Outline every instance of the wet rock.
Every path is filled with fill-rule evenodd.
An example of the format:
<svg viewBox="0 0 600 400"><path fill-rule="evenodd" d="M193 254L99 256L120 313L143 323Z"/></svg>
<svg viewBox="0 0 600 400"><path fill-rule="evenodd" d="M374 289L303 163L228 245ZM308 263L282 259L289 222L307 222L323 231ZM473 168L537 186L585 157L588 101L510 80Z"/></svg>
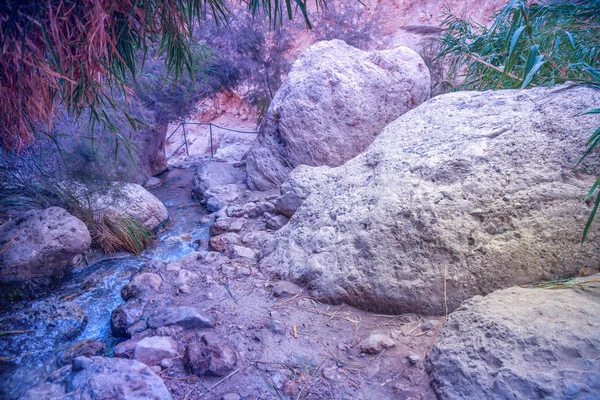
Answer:
<svg viewBox="0 0 600 400"><path fill-rule="evenodd" d="M239 234L229 232L218 236L213 236L210 240L209 245L211 249L216 251L228 253L232 249L234 245L240 244L241 238Z"/></svg>
<svg viewBox="0 0 600 400"><path fill-rule="evenodd" d="M361 352L369 354L377 354L386 349L388 349L396 346L395 341L386 334L377 332L373 332L366 338L361 341L359 345Z"/></svg>
<svg viewBox="0 0 600 400"><path fill-rule="evenodd" d="M163 381L146 365L137 361L115 358L91 357L91 363L70 377L66 387L67 399L116 399L139 400L171 400L172 398Z"/></svg>
<svg viewBox="0 0 600 400"><path fill-rule="evenodd" d="M146 182L143 186L147 189L155 188L161 185L162 184L162 180L156 177L149 177Z"/></svg>
<svg viewBox="0 0 600 400"><path fill-rule="evenodd" d="M65 393L65 389L63 385L56 384L52 383L43 383L27 391L23 397L21 397L21 400L31 400L54 399L62 399Z"/></svg>
<svg viewBox="0 0 600 400"><path fill-rule="evenodd" d="M106 351L107 347L106 344L95 340L85 340L81 341L78 341L63 352L59 360L59 365L65 365L71 362L75 358L81 356L85 356L87 357L103 355Z"/></svg>
<svg viewBox="0 0 600 400"><path fill-rule="evenodd" d="M210 161L206 161L199 164L195 172L192 184L192 197L200 200L207 201L210 196L205 195L209 189L225 185L234 184L241 184L245 182L246 174L242 169L235 167L231 164L220 162Z"/></svg>
<svg viewBox="0 0 600 400"><path fill-rule="evenodd" d="M276 215L268 220L266 224L267 228L268 228L272 230L278 230L280 229L288 223L289 219L289 218L284 215Z"/></svg>
<svg viewBox="0 0 600 400"><path fill-rule="evenodd" d="M432 386L440 399L475 398L489 399L596 398L600 395L600 298L595 292L572 289L538 289L514 287L494 292L484 297L477 296L463 303L455 312L451 313L429 355L426 366L432 378ZM600 275L580 279L576 283L581 283L586 287L585 281L599 279Z"/></svg>
<svg viewBox="0 0 600 400"><path fill-rule="evenodd" d="M272 284L273 293L275 297L280 297L284 298L294 296L298 294L302 293L303 289L299 286L291 282L285 281L277 281Z"/></svg>
<svg viewBox="0 0 600 400"><path fill-rule="evenodd" d="M114 351L114 357L119 358L124 358L129 359L133 358L135 347L137 340L130 339L120 343L115 346Z"/></svg>
<svg viewBox="0 0 600 400"><path fill-rule="evenodd" d="M157 310L148 320L148 326L152 328L175 325L188 329L193 329L212 328L215 323L214 317L208 314L201 312L193 307L182 306L180 307L168 307Z"/></svg>
<svg viewBox="0 0 600 400"><path fill-rule="evenodd" d="M254 260L258 257L255 251L249 248L243 246L235 245L232 248L231 253L231 257L234 258L245 258L249 259Z"/></svg>
<svg viewBox="0 0 600 400"><path fill-rule="evenodd" d="M165 336L152 336L150 337L146 337L135 344L133 359L149 366L153 366L156 365L164 359L178 357L177 343L172 338Z"/></svg>
<svg viewBox="0 0 600 400"><path fill-rule="evenodd" d="M235 367L237 360L236 353L227 345L214 335L210 334L204 334L199 342L190 344L186 348L184 355L184 361L186 369L190 372L199 376L208 375L223 376L232 371Z"/></svg>
<svg viewBox="0 0 600 400"><path fill-rule="evenodd" d="M600 238L600 224L590 230L590 240L580 245L581 231L589 214L589 207L581 201L589 189L587 181L595 179L597 167L590 162L588 175L577 176L571 172L581 154L580 145L588 139L590 129L598 124L597 119L586 116L575 119L569 117L600 101L600 91L581 87L558 87L485 92L458 92L438 96L399 118L384 129L367 150L338 168L330 168L319 188L310 194L285 228L276 232L272 240L264 244L260 268L269 277L297 282L312 289L310 294L328 302L342 302L372 311L397 314L409 312L425 315L444 315L446 303L450 312L472 296L515 285L576 275L581 268L595 264L599 258L596 244Z"/></svg>
<svg viewBox="0 0 600 400"><path fill-rule="evenodd" d="M126 301L133 298L139 298L137 299L147 300L159 293L162 280L158 274L145 272L147 273L137 273L133 275L128 284L123 287L121 291L121 297Z"/></svg>
<svg viewBox="0 0 600 400"><path fill-rule="evenodd" d="M60 276L74 265L73 260L91 246L91 238L87 228L84 223L60 207L51 207L40 211L34 210L24 213L0 226L0 253L0 283L17 282L23 282L36 278Z"/></svg>
<svg viewBox="0 0 600 400"><path fill-rule="evenodd" d="M278 198L275 204L275 208L277 212L289 218L291 218L304 201L304 198L300 197L300 196L293 192L289 192L284 194Z"/></svg>
<svg viewBox="0 0 600 400"><path fill-rule="evenodd" d="M253 190L263 190L276 187L282 183L290 170L301 164L338 166L362 152L387 124L429 98L430 92L430 74L424 62L417 53L403 46L392 50L363 52L339 40L318 42L303 52L297 60L273 99L259 129L257 144L249 152L247 158L248 185Z"/></svg>
<svg viewBox="0 0 600 400"><path fill-rule="evenodd" d="M36 302L30 308L15 312L4 323L2 330L22 332L0 336L0 359L5 358L9 359L12 363L19 364L23 358L32 353L43 354L52 352L56 347L74 339L82 333L86 326L88 320L86 314L77 304L70 302Z"/></svg>
<svg viewBox="0 0 600 400"><path fill-rule="evenodd" d="M100 191L95 191L89 195L90 201L95 214L101 215L120 216L126 216L135 220L143 225L147 228L153 230L157 229L169 218L167 210L162 202L140 185L132 183L113 183L111 187Z"/></svg>
<svg viewBox="0 0 600 400"><path fill-rule="evenodd" d="M145 321L141 320L142 315L145 303L138 299L132 299L124 304L120 304L111 314L111 331L113 336L118 337L130 338L134 332L136 326L139 327L139 323L145 324Z"/></svg>

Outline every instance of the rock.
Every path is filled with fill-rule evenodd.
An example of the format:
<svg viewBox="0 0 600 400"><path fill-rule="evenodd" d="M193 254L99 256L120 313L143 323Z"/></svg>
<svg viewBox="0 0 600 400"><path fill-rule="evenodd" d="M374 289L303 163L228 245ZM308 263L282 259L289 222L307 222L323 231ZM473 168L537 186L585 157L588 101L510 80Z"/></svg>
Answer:
<svg viewBox="0 0 600 400"><path fill-rule="evenodd" d="M156 365L164 359L170 358L174 358L178 356L177 343L171 338L167 336L152 336L150 337L146 337L135 344L133 359L149 366L153 366Z"/></svg>
<svg viewBox="0 0 600 400"><path fill-rule="evenodd" d="M89 367L93 362L93 361L90 357L82 356L77 356L79 357L75 357L72 361L72 371L80 371Z"/></svg>
<svg viewBox="0 0 600 400"><path fill-rule="evenodd" d="M192 184L192 197L206 202L211 196L205 194L211 189L220 186L232 184L243 184L246 179L246 173L241 169L227 163L211 161L206 161L199 164L195 172Z"/></svg>
<svg viewBox="0 0 600 400"><path fill-rule="evenodd" d="M113 183L110 188L94 192L89 195L90 202L95 216L105 215L110 216L124 216L135 220L150 230L157 230L169 217L167 210L163 203L140 185L132 183Z"/></svg>
<svg viewBox="0 0 600 400"><path fill-rule="evenodd" d="M407 357L411 365L416 365L422 360L421 356L417 355L410 355Z"/></svg>
<svg viewBox="0 0 600 400"><path fill-rule="evenodd" d="M322 373L325 378L332 381L343 381L348 378L343 374L336 365L332 366L323 368L323 372Z"/></svg>
<svg viewBox="0 0 600 400"><path fill-rule="evenodd" d="M600 299L598 289L593 293L572 289L537 289L514 287L494 292L485 297L478 296L462 304L455 312L451 313L429 355L426 366L432 377L432 386L440 399L471 398L502 399L513 398L541 399L546 398L597 398L600 394ZM591 279L599 279L600 275L594 275Z"/></svg>
<svg viewBox="0 0 600 400"><path fill-rule="evenodd" d="M275 297L279 297L284 298L291 297L302 293L303 289L299 286L291 282L285 281L277 281L272 284L273 293Z"/></svg>
<svg viewBox="0 0 600 400"><path fill-rule="evenodd" d="M245 219L241 218L220 218L210 226L209 230L210 236L217 236L229 232L238 232L243 229Z"/></svg>
<svg viewBox="0 0 600 400"><path fill-rule="evenodd" d="M232 247L231 256L233 258L245 258L253 260L256 260L257 256L256 252L253 250L243 246L235 245Z"/></svg>
<svg viewBox="0 0 600 400"><path fill-rule="evenodd" d="M136 331L145 329L147 323L141 318L144 309L145 303L138 299L133 299L116 307L111 314L111 331L113 336L124 338L131 338Z"/></svg>
<svg viewBox="0 0 600 400"><path fill-rule="evenodd" d="M248 186L254 190L264 190L279 186L294 167L302 164L316 166L320 165L339 166L364 150L388 123L429 98L430 92L430 77L428 69L418 54L404 46L392 50L364 52L338 40L318 42L304 51L293 65L288 75L273 99L259 129L258 142L249 152L247 158Z"/></svg>
<svg viewBox="0 0 600 400"><path fill-rule="evenodd" d="M83 340L77 342L71 346L63 352L59 360L59 365L65 365L71 362L75 358L81 356L85 356L87 357L103 355L106 351L107 347L106 344L95 340Z"/></svg>
<svg viewBox="0 0 600 400"><path fill-rule="evenodd" d="M291 380L286 381L283 386L283 393L285 396L292 397L298 390L298 385L294 380L290 379Z"/></svg>
<svg viewBox="0 0 600 400"><path fill-rule="evenodd" d="M229 184L211 188L205 192L204 196L207 198L206 203L207 209L212 212L216 212L243 197L247 186L239 184Z"/></svg>
<svg viewBox="0 0 600 400"><path fill-rule="evenodd" d="M304 198L301 198L297 193L289 192L284 194L278 198L275 204L275 208L277 212L289 218L291 218L296 211L304 201Z"/></svg>
<svg viewBox="0 0 600 400"><path fill-rule="evenodd" d="M166 358L162 360L161 361L159 365L164 369L167 369L173 367L174 363L172 359L170 358Z"/></svg>
<svg viewBox="0 0 600 400"><path fill-rule="evenodd" d="M245 232L241 238L241 243L247 247L257 250L260 249L267 240L272 237L272 233L264 231L251 231L249 232Z"/></svg>
<svg viewBox="0 0 600 400"><path fill-rule="evenodd" d="M73 266L77 256L89 248L92 240L85 224L80 220L59 207L51 207L40 211L34 210L26 212L15 219L7 222L0 226L0 253L0 283L23 282L36 278L60 276Z"/></svg>
<svg viewBox="0 0 600 400"><path fill-rule="evenodd" d="M51 354L57 347L78 337L85 329L88 319L84 311L75 302L61 302L48 300L35 302L25 309L10 313L9 317L2 321L2 331L25 331L25 334L8 334L0 336L0 359L8 359L11 363L20 364L23 359L34 353L37 357L46 353Z"/></svg>
<svg viewBox="0 0 600 400"><path fill-rule="evenodd" d="M276 215L268 220L266 224L267 228L268 228L272 230L278 230L280 229L288 223L289 219L289 218L284 215Z"/></svg>
<svg viewBox="0 0 600 400"><path fill-rule="evenodd" d="M361 352L369 354L377 354L386 349L388 349L396 346L394 340L387 335L383 333L376 332L372 332L369 336L361 341L359 345Z"/></svg>
<svg viewBox="0 0 600 400"><path fill-rule="evenodd" d="M226 212L227 216L232 217L243 217L245 213L245 211L242 207L238 206L229 206L228 208L227 206Z"/></svg>
<svg viewBox="0 0 600 400"><path fill-rule="evenodd" d="M157 310L148 320L148 326L152 328L175 325L188 329L194 329L211 328L215 325L215 320L213 316L201 312L193 307L181 306L179 307L168 307Z"/></svg>
<svg viewBox="0 0 600 400"><path fill-rule="evenodd" d="M19 399L22 400L30 400L53 399L60 399L64 398L65 390L64 386L58 384L50 383L43 383L27 391L24 396Z"/></svg>
<svg viewBox="0 0 600 400"><path fill-rule="evenodd" d="M168 400L172 398L163 381L146 365L137 361L115 358L92 357L91 362L87 367L74 374L70 377L66 387L67 393L66 399L99 399L158 400Z"/></svg>
<svg viewBox="0 0 600 400"><path fill-rule="evenodd" d="M209 243L209 247L213 250L221 252L228 253L232 250L233 246L240 244L242 238L238 234L230 232L231 233L227 233L220 235L211 237Z"/></svg>
<svg viewBox="0 0 600 400"><path fill-rule="evenodd" d="M226 393L228 394L224 394L221 398L221 400L240 400L243 398L237 393Z"/></svg>
<svg viewBox="0 0 600 400"><path fill-rule="evenodd" d="M183 269L182 269L178 271L178 273L177 277L174 281L176 284L189 287L189 284L192 283L196 282L200 279L200 275L198 273L191 271Z"/></svg>
<svg viewBox="0 0 600 400"><path fill-rule="evenodd" d="M280 335L284 335L286 332L285 324L282 321L274 319L270 319L266 326L268 330L274 333Z"/></svg>
<svg viewBox="0 0 600 400"><path fill-rule="evenodd" d="M161 185L162 184L162 180L156 177L149 177L146 182L143 186L147 189L155 188Z"/></svg>
<svg viewBox="0 0 600 400"><path fill-rule="evenodd" d="M428 331L434 328L435 324L433 320L432 322L431 320L426 322L421 325L421 330L424 331Z"/></svg>
<svg viewBox="0 0 600 400"><path fill-rule="evenodd" d="M600 238L600 225L592 226L589 238L582 246L579 239L591 208L582 201L596 175L597 167L591 159L577 176L571 171L581 156L591 128L597 126L597 119L587 116L571 117L600 102L600 92L581 86L486 92L459 92L438 96L390 124L367 150L341 167L329 169L318 190L310 194L285 228L277 232L261 249L261 270L272 278L294 281L312 289L311 295L325 301L348 304L373 311L397 314L409 312L424 315L442 315L455 309L465 299L509 286L576 275L580 268L597 265L598 253L594 245Z"/></svg>
<svg viewBox="0 0 600 400"><path fill-rule="evenodd" d="M190 372L199 376L208 375L222 376L232 371L235 367L237 360L236 353L228 346L221 341L216 336L209 334L204 334L199 342L190 344L186 348L184 355L184 361L186 369Z"/></svg>
<svg viewBox="0 0 600 400"><path fill-rule="evenodd" d="M133 358L134 351L137 340L130 339L120 343L115 346L114 351L114 357L121 358L125 358L129 359Z"/></svg>
<svg viewBox="0 0 600 400"><path fill-rule="evenodd" d="M128 284L123 287L121 291L121 297L126 301L130 299L135 298L146 300L159 293L162 279L158 274L152 273L144 272L142 273L137 273L132 276Z"/></svg>

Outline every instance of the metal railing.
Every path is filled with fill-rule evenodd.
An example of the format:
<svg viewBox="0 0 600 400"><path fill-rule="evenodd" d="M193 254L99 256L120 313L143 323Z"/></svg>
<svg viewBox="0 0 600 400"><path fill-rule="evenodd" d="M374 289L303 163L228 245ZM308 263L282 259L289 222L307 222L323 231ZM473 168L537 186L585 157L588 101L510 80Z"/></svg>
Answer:
<svg viewBox="0 0 600 400"><path fill-rule="evenodd" d="M189 156L189 149L187 135L185 127L187 125L208 125L209 127L210 148L211 152L211 158L215 157L214 156L213 139L213 126L220 129L233 132L248 134L256 134L259 132L253 131L243 131L224 127L214 124L210 122L190 122L184 121L179 124L171 133L166 139L165 143L172 138L175 133L181 128L183 129L183 135L184 139L182 144L167 157L167 160L177 153L184 145L186 149L186 155Z"/></svg>

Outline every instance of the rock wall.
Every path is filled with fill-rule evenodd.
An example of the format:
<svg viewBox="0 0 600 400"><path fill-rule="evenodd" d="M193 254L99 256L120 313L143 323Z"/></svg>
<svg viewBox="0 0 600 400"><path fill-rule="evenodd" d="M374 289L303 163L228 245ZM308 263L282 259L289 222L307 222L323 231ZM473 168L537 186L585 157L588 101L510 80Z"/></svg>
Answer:
<svg viewBox="0 0 600 400"><path fill-rule="evenodd" d="M369 310L394 313L444 314L472 296L519 284L574 275L583 267L597 267L599 227L595 224L585 245L580 244L582 231L590 211L583 199L598 171L597 164L585 165L577 174L572 170L582 154L590 129L598 124L597 117L576 115L600 102L600 92L592 89L562 87L493 92L459 92L436 97L391 123L366 151L341 167L319 172L313 191L284 228L264 247L262 269L270 275L304 284L318 298L333 302L345 302Z"/></svg>
<svg viewBox="0 0 600 400"><path fill-rule="evenodd" d="M430 91L430 81L429 72L422 59L412 50L402 47L387 51L364 52L337 40L320 42L307 49L294 64L289 74L275 96L259 129L258 144L251 149L247 158L248 185L251 189L266 190L279 186L294 167L303 164L314 166L324 165L338 166L363 151L389 122L428 99Z"/></svg>

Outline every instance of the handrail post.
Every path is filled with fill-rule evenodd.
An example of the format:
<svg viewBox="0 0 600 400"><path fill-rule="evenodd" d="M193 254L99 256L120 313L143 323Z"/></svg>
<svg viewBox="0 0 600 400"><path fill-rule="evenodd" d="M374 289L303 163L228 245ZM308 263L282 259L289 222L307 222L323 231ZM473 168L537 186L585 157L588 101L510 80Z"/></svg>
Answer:
<svg viewBox="0 0 600 400"><path fill-rule="evenodd" d="M214 158L213 143L212 127L212 123L209 124L210 141L211 159Z"/></svg>
<svg viewBox="0 0 600 400"><path fill-rule="evenodd" d="M185 127L185 123L184 121L183 126L184 141L186 148L186 155L189 156L189 151L188 146L186 132Z"/></svg>

